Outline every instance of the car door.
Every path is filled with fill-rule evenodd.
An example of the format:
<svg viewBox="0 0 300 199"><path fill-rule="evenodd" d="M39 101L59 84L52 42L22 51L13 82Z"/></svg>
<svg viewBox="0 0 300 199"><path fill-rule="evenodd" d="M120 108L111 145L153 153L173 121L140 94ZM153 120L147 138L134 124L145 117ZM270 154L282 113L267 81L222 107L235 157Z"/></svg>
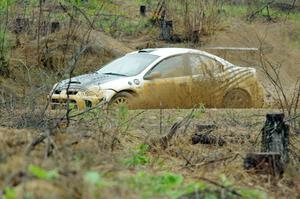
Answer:
<svg viewBox="0 0 300 199"><path fill-rule="evenodd" d="M191 90L191 69L188 63L188 58L186 54L181 54L164 59L146 73L144 77L145 81L143 88L138 92L138 94L142 100L145 108L187 108L191 106L191 100L190 96ZM146 77L152 77L149 79Z"/></svg>
<svg viewBox="0 0 300 199"><path fill-rule="evenodd" d="M219 107L220 102L223 96L219 91L223 81L224 75L223 77L224 69L222 64L216 60L212 58L205 55L197 54L189 54L189 60L190 64L192 73L192 84L191 93L192 103L195 105L203 104L206 107Z"/></svg>

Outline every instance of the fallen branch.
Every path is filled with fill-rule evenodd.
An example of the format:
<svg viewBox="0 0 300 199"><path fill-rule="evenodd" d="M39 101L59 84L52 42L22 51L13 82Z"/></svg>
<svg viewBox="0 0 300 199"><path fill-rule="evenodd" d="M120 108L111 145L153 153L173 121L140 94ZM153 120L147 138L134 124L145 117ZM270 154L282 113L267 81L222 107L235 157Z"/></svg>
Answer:
<svg viewBox="0 0 300 199"><path fill-rule="evenodd" d="M273 20L272 19L269 12L269 6L275 2L275 0L274 0L267 2L267 3L257 10L248 15L247 18L248 21L252 21L255 17L257 14L262 13L263 10L266 9L267 9L267 16L269 21Z"/></svg>
<svg viewBox="0 0 300 199"><path fill-rule="evenodd" d="M216 136L204 134L195 134L192 138L192 144L199 144L197 143L204 144L215 145L222 146L226 143L223 137L219 136L218 137Z"/></svg>
<svg viewBox="0 0 300 199"><path fill-rule="evenodd" d="M232 160L231 162L236 159L239 155L240 154L237 154L233 155L226 157L218 159L208 161L201 164L196 164L195 166L198 168L204 166L208 166L206 165L212 164L218 162L226 161L227 160L232 159Z"/></svg>
<svg viewBox="0 0 300 199"><path fill-rule="evenodd" d="M205 181L216 186L221 188L237 196L242 197L242 195L235 190L221 184L212 180L208 179L204 177L198 177L199 180Z"/></svg>
<svg viewBox="0 0 300 199"><path fill-rule="evenodd" d="M194 110L195 112L194 108L187 116L180 121L179 122L175 122L172 126L170 130L165 136L161 137L158 139L154 139L150 140L150 146L159 144L163 149L169 148L168 147L170 142L176 133L178 129L187 124L189 124L190 120L194 117Z"/></svg>

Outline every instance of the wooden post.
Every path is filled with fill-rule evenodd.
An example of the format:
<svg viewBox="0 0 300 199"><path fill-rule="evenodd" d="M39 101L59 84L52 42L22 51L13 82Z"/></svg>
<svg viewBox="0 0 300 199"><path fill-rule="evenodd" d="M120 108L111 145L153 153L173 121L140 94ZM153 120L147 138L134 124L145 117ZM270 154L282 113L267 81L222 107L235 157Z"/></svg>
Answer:
<svg viewBox="0 0 300 199"><path fill-rule="evenodd" d="M284 113L270 113L266 115L266 121L264 126L262 130L261 153L248 153L244 161L244 168L248 170L253 170L258 173L269 174L276 176L282 176L285 168L289 160L289 152L288 148L289 140L289 127L284 121Z"/></svg>

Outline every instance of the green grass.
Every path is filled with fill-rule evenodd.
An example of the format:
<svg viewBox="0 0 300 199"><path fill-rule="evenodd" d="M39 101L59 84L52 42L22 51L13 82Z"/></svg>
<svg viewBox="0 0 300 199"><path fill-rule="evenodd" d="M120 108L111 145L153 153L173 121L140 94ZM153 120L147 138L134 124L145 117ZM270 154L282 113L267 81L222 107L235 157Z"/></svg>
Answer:
<svg viewBox="0 0 300 199"><path fill-rule="evenodd" d="M16 199L17 197L16 192L14 188L10 188L8 187L4 190L5 192L4 196L3 194L3 199Z"/></svg>
<svg viewBox="0 0 300 199"><path fill-rule="evenodd" d="M38 166L33 165L29 165L28 168L28 172L32 175L39 179L50 180L55 179L59 177L59 174L57 170L52 170L48 171Z"/></svg>
<svg viewBox="0 0 300 199"><path fill-rule="evenodd" d="M241 5L224 5L223 8L224 12L225 10L225 15L229 17L241 17L246 16L249 12L247 6ZM292 12L288 14L285 12L280 11L270 8L269 11L271 16L280 19L286 19L298 22L300 21L300 12ZM260 15L266 15L268 14L266 9L264 9Z"/></svg>
<svg viewBox="0 0 300 199"><path fill-rule="evenodd" d="M300 12L296 12L294 13L290 13L287 18L290 20L297 21L295 22L300 22Z"/></svg>
<svg viewBox="0 0 300 199"><path fill-rule="evenodd" d="M130 157L125 159L124 162L127 166L131 167L134 166L138 166L148 164L150 161L150 157L147 156L147 153L149 149L149 146L145 144L142 144L138 146L132 151L133 155Z"/></svg>
<svg viewBox="0 0 300 199"><path fill-rule="evenodd" d="M226 16L232 17L236 17L245 16L247 14L248 10L246 6L241 6L243 5L237 6L229 5L225 5L224 4L223 9L225 12Z"/></svg>
<svg viewBox="0 0 300 199"><path fill-rule="evenodd" d="M197 190L203 190L207 188L206 184L202 183L185 183L183 175L167 172L157 175L150 174L143 171L141 171L128 179L128 185L133 189L141 194L145 198L151 198L161 196L159 197L177 198L185 194L191 193Z"/></svg>
<svg viewBox="0 0 300 199"><path fill-rule="evenodd" d="M230 189L234 190L240 194L241 198L250 199L263 199L267 198L267 194L263 192L256 189L240 188L236 187L233 183L228 180L225 175L221 176L221 184L229 190L224 189L223 192L218 189L210 184L203 181L194 180L190 181L183 176L183 175L171 172L163 172L156 174L149 172L145 170L141 170L131 176L124 176L121 185L119 182L119 186L124 186L129 188L143 198L155 198L159 197L168 198L178 198L182 196L198 196L199 198L210 199L220 198L221 194L227 198L239 198L234 194L229 191Z"/></svg>

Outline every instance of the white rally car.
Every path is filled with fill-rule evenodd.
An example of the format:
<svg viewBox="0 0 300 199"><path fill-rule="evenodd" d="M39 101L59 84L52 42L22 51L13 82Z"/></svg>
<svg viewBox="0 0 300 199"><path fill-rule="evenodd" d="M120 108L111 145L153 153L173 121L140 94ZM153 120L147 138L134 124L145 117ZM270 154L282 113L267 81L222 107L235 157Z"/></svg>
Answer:
<svg viewBox="0 0 300 199"><path fill-rule="evenodd" d="M99 102L106 102L113 105L122 104L126 104L131 108L190 108L202 104L206 107L240 108L263 107L264 99L263 89L256 77L256 70L253 68L236 66L221 58L203 51L191 49L179 48L156 48L154 49L144 49L127 54L107 64L94 73L87 74L67 79L55 84L49 95L50 102L53 108L62 104L70 103L79 109L96 106Z"/></svg>

